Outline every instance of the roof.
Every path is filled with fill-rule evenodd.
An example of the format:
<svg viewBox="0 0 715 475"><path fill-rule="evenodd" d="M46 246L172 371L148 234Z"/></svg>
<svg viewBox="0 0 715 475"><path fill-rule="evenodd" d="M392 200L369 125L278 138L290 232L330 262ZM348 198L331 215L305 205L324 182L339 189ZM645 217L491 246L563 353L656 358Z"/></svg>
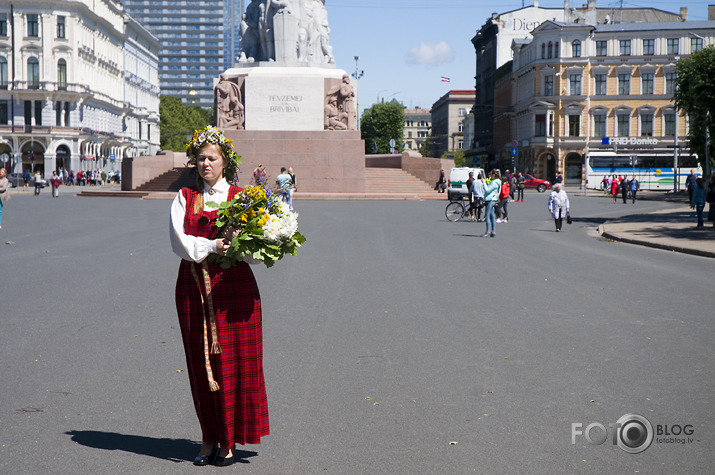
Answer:
<svg viewBox="0 0 715 475"><path fill-rule="evenodd" d="M613 23L596 25L596 32L646 31L653 31L668 30L672 31L683 30L706 29L715 29L715 21L687 21L683 22L651 22L645 23L641 22L625 23Z"/></svg>

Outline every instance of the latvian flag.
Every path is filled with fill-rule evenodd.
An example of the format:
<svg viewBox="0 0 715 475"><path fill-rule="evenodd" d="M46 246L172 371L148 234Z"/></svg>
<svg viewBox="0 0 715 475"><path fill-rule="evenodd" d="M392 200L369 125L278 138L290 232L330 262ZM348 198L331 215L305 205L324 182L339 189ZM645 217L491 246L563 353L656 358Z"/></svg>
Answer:
<svg viewBox="0 0 715 475"><path fill-rule="evenodd" d="M450 82L450 78L443 76L441 76L441 82L445 82L449 83Z"/></svg>

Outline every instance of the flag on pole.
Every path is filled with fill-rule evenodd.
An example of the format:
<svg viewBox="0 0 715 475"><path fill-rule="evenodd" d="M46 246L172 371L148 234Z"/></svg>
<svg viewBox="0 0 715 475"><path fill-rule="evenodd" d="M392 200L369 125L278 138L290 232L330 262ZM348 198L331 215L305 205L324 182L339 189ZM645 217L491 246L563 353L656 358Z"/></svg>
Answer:
<svg viewBox="0 0 715 475"><path fill-rule="evenodd" d="M449 83L450 82L450 78L443 76L441 76L441 82L445 82Z"/></svg>

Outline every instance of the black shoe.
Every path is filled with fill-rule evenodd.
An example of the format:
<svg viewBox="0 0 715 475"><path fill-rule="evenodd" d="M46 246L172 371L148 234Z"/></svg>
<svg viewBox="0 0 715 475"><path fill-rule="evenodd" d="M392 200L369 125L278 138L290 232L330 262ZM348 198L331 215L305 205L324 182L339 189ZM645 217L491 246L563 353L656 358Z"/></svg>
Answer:
<svg viewBox="0 0 715 475"><path fill-rule="evenodd" d="M212 450L210 455L204 456L196 456L193 462L194 465L199 466L205 466L210 464L214 462L218 458L219 448L218 444L214 443Z"/></svg>
<svg viewBox="0 0 715 475"><path fill-rule="evenodd" d="M231 457L216 457L215 462L214 460L213 465L221 467L224 467L232 465L235 461L235 457L232 453Z"/></svg>

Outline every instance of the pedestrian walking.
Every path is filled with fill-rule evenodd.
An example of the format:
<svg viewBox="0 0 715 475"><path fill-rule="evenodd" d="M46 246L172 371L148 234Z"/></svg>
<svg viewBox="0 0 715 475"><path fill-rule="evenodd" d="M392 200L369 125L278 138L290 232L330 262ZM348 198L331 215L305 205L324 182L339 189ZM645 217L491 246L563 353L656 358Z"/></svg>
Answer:
<svg viewBox="0 0 715 475"><path fill-rule="evenodd" d="M494 208L498 200L498 198L501 188L501 184L499 171L493 169L490 174L491 180L484 187L486 208L485 210L486 230L482 237L495 237L495 221L496 221Z"/></svg>
<svg viewBox="0 0 715 475"><path fill-rule="evenodd" d="M630 183L628 179L627 181L627 176L624 176L622 180L620 182L619 188L621 193L623 204L627 203L628 194L630 189Z"/></svg>
<svg viewBox="0 0 715 475"><path fill-rule="evenodd" d="M476 180L475 179L472 183L470 192L473 199L473 210L470 210L470 215L475 218L477 222L485 220L481 218L481 212L485 205L484 199L485 195L484 188L484 177L481 172L480 172ZM474 214L476 211L476 217Z"/></svg>
<svg viewBox="0 0 715 475"><path fill-rule="evenodd" d="M632 201L632 204L635 204L636 200L636 195L638 191L640 191L639 185L641 185L634 174L629 184Z"/></svg>
<svg viewBox="0 0 715 475"><path fill-rule="evenodd" d="M612 177L610 187L610 192L613 198L613 202L615 203L617 202L617 198L619 186L619 182L617 176L614 174Z"/></svg>
<svg viewBox="0 0 715 475"><path fill-rule="evenodd" d="M30 172L27 170L26 169L23 173L23 177L24 181L23 190L24 192L24 189L28 189L29 192L29 181L30 183L32 177L31 176Z"/></svg>
<svg viewBox="0 0 715 475"><path fill-rule="evenodd" d="M696 180L697 176L692 168L689 175L686 178L685 182L688 194L688 202L691 203L692 201L692 197L696 184Z"/></svg>
<svg viewBox="0 0 715 475"><path fill-rule="evenodd" d="M221 132L210 126L196 133L187 147L187 156L198 172L196 187L181 189L172 203L170 236L173 251L182 258L176 285L175 298L194 403L202 432L202 446L194 461L195 465L212 465L225 466L234 463L234 444L259 444L260 438L269 434L269 424L263 362L261 299L254 276L247 263L242 261L226 269L208 259L210 254L225 255L235 231L223 236L217 222L217 209L210 206L208 202L222 203L235 197L241 189L229 184L237 172L240 158Z"/></svg>
<svg viewBox="0 0 715 475"><path fill-rule="evenodd" d="M505 178L501 185L499 196L499 200L495 210L497 218L496 223L508 223L508 212L507 208L511 193L510 190L510 185L506 178Z"/></svg>
<svg viewBox="0 0 715 475"><path fill-rule="evenodd" d="M59 197L59 186L60 186L62 182L60 177L59 176L56 171L53 171L53 174L50 180L51 185L52 195L54 197Z"/></svg>
<svg viewBox="0 0 715 475"><path fill-rule="evenodd" d="M548 209L555 222L556 232L560 232L562 228L563 220L566 216L570 217L570 206L568 197L566 193L562 188L562 184L558 183L554 185L549 197L548 204Z"/></svg>
<svg viewBox="0 0 715 475"><path fill-rule="evenodd" d="M708 185L708 191L706 195L706 202L710 203L708 214L708 221L713 222L713 227L715 230L715 172L711 176L710 181Z"/></svg>
<svg viewBox="0 0 715 475"><path fill-rule="evenodd" d="M5 204L9 199L8 186L9 188L9 181L7 178L7 172L5 168L0 168L0 230L2 227L2 216L3 208Z"/></svg>
<svg viewBox="0 0 715 475"><path fill-rule="evenodd" d="M521 172L519 172L518 175L517 179L516 196L516 202L524 202L524 198L525 178Z"/></svg>
<svg viewBox="0 0 715 475"><path fill-rule="evenodd" d="M281 167L281 172L276 178L276 184L280 193L281 193L283 201L285 201L289 206L292 211L292 196L290 192L292 187L291 175L287 173L287 169L285 167Z"/></svg>
<svg viewBox="0 0 715 475"><path fill-rule="evenodd" d="M40 172L36 171L34 175L35 184L34 191L34 196L38 196L40 193L42 186L42 176Z"/></svg>
<svg viewBox="0 0 715 475"><path fill-rule="evenodd" d="M691 204L691 208L696 210L697 220L697 224L696 229L700 230L704 229L703 212L706 200L706 192L704 184L702 177L696 177L696 185L693 191L692 195Z"/></svg>

